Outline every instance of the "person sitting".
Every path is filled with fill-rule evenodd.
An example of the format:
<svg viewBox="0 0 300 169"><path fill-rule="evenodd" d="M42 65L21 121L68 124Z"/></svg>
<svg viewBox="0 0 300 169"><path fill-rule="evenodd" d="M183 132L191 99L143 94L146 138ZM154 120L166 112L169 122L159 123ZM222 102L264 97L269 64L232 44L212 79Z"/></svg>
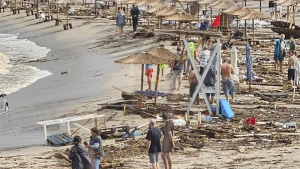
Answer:
<svg viewBox="0 0 300 169"><path fill-rule="evenodd" d="M202 22L199 29L202 30L208 30L210 26L209 27L209 22L210 21L206 20Z"/></svg>

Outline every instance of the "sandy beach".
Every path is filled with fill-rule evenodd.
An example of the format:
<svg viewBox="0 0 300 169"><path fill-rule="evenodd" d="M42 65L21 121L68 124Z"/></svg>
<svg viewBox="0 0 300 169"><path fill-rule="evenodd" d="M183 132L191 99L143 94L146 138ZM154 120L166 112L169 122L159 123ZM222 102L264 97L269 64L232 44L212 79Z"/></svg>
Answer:
<svg viewBox="0 0 300 169"><path fill-rule="evenodd" d="M134 53L144 51L152 46L158 46L161 42L156 42L155 38L138 38L132 39L132 29L129 25L125 27L125 37L120 37L114 20L110 20L106 18L84 19L72 19L73 30L64 31L62 25L54 26L54 22L46 22L40 23L32 16L27 17L24 10L21 14L13 15L10 11L0 13L0 34L17 34L19 39L28 39L37 45L50 49L49 53L39 61L32 61L23 63L43 70L47 70L52 74L35 82L27 87L11 94L6 97L10 104L10 112L0 115L0 169L22 168L35 169L47 168L52 169L58 169L71 168L70 163L58 155L66 153L70 146L57 147L45 146L42 127L35 123L41 121L94 113L106 115L108 126L129 125L138 126L148 122L148 118L143 118L139 115L131 114L124 116L122 111L113 109L97 111L102 103L121 101L121 91L115 88L128 92L133 92L140 89L141 74L140 65L115 64L114 61ZM212 138L198 138L194 140L178 135L176 139L176 148L173 154L174 164L174 169L203 169L207 168L216 169L263 169L267 168L278 169L282 168L289 169L299 168L300 160L299 131L294 131L291 135L292 143L273 142L268 140L282 140L274 137L262 140L258 138L231 138L232 133L223 134L228 136ZM249 116L264 112L265 114L259 115L260 119L268 120L273 118L272 113L277 117L289 118L298 122L298 109L299 95L296 96L296 103L290 103L279 99L278 103L263 101L249 93L238 94L237 99L241 104L231 105L238 118L227 124L225 121L217 123L225 123L222 129L227 129L237 124L239 120L244 119ZM111 166L111 168L150 168L148 157L144 145L144 135L136 139L135 144L131 145L131 140L121 143L117 143L112 140L105 140L104 145L108 155L103 161L103 166L108 166L114 162L122 163L123 166ZM165 71L167 76L159 85L159 90L172 94L188 94L189 82L185 79L181 91L170 91L171 79L168 75L170 72L169 68ZM282 91L282 86L268 86L252 85L253 90L263 90ZM259 11L257 1L249 1L247 5ZM89 132L81 129L78 134L87 140ZM59 126L48 126L49 134L57 132ZM235 128L250 132L259 130L257 128L244 129L242 125ZM268 15L267 2L262 2L263 12ZM171 46L171 42L166 42L166 47L175 52L176 46ZM274 104L281 106L277 111L273 110ZM260 130L267 131L265 127L258 126ZM247 84L241 84L241 88L246 89ZM187 106L187 102L180 101L183 106ZM92 123L85 126L88 128L93 127ZM72 131L76 129L75 125L71 125ZM265 57L272 59L268 52ZM286 111L290 114L279 114ZM200 108L206 108L203 103ZM286 77L281 73L279 77ZM200 146L195 148L192 144ZM205 127L211 127L208 123ZM159 166L163 166L161 160ZM144 133L148 130L142 129ZM144 85L148 84L144 80ZM292 112L294 117L290 117Z"/></svg>

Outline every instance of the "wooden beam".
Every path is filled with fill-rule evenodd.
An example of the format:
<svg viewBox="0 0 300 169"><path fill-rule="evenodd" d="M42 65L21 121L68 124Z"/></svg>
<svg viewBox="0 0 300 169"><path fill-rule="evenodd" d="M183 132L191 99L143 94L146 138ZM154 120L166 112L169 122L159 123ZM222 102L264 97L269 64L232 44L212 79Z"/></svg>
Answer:
<svg viewBox="0 0 300 169"><path fill-rule="evenodd" d="M189 35L194 35L205 36L209 36L213 37L220 38L222 37L222 33L218 31L194 31L182 30L178 30L162 29L154 29L154 32L160 33L171 34Z"/></svg>
<svg viewBox="0 0 300 169"><path fill-rule="evenodd" d="M76 133L82 128L80 127L79 127L70 135L72 136ZM81 126L83 126L88 123L91 119L88 119L88 120L84 122Z"/></svg>

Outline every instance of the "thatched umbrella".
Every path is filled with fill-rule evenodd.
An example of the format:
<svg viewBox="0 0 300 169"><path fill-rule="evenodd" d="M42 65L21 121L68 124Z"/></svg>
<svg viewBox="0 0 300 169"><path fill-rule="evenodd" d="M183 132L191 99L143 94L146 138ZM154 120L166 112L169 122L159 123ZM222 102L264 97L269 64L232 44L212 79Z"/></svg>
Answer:
<svg viewBox="0 0 300 169"><path fill-rule="evenodd" d="M139 1L135 4L139 6L142 5L148 5L158 1L154 0L141 0L143 1Z"/></svg>
<svg viewBox="0 0 300 169"><path fill-rule="evenodd" d="M140 99L140 103L139 107L142 108L143 93L143 89L144 73L144 64L163 64L167 62L166 60L162 59L151 54L147 52L140 52L142 53L137 53L132 55L125 58L120 59L115 61L115 63L130 64L142 64L141 75L141 86Z"/></svg>
<svg viewBox="0 0 300 169"><path fill-rule="evenodd" d="M199 2L199 0L178 0L179 4L183 7L182 8L184 7L181 5L181 2L186 2L187 4L187 8L188 10L188 5L191 1L191 3L195 2ZM199 23L200 21L200 14L199 16L200 9L200 5L198 4L197 14L198 20Z"/></svg>
<svg viewBox="0 0 300 169"><path fill-rule="evenodd" d="M229 1L222 1L221 3L215 4L210 5L209 8L211 8L211 12L212 14L212 9L216 9L221 10L231 8L232 6L236 6L237 4L237 3ZM228 24L229 20L228 22L228 17L226 17L226 28L228 31ZM222 17L222 23L224 23L224 20L223 22L224 17ZM219 29L221 27L220 25Z"/></svg>
<svg viewBox="0 0 300 169"><path fill-rule="evenodd" d="M267 16L262 13L258 12L252 12L240 18L240 20L252 20L253 33L252 40L253 44L254 42L254 31L255 33L254 28L255 25L254 24L254 19L264 19L268 18Z"/></svg>
<svg viewBox="0 0 300 169"><path fill-rule="evenodd" d="M157 7L155 6L162 5L166 5L164 2L158 1L157 0L153 2L148 4L150 6Z"/></svg>
<svg viewBox="0 0 300 169"><path fill-rule="evenodd" d="M244 16L251 13L252 11L253 13L253 10L249 8L243 7L240 8L233 11L228 12L224 12L228 15L240 16ZM244 30L245 38L247 38L247 31L246 33L247 29L246 24L246 19L245 21ZM239 25L238 22L237 25Z"/></svg>
<svg viewBox="0 0 300 169"><path fill-rule="evenodd" d="M162 8L158 11L154 12L155 15L160 16L161 16L165 13L171 10L174 10L176 8L172 7L169 6L167 7Z"/></svg>
<svg viewBox="0 0 300 169"><path fill-rule="evenodd" d="M292 25L292 23L295 23L295 12L299 2L299 0L287 0L283 2L275 2L278 4L276 5L287 6L287 14L286 18L288 23L290 22L290 7L292 7L293 15L292 21L290 25L290 29Z"/></svg>
<svg viewBox="0 0 300 169"><path fill-rule="evenodd" d="M167 62L163 63L165 64L169 63L175 60L180 60L180 57L179 57L175 54L169 50L163 47L153 47L147 50L147 52L155 56L161 58L159 59L163 59L167 61ZM160 70L159 65L157 67L157 71L155 87L155 98L154 103L156 104L158 86Z"/></svg>
<svg viewBox="0 0 300 169"><path fill-rule="evenodd" d="M155 13L155 12L160 10L161 9L166 7L166 4L162 3L164 4L158 5L156 6L146 10L146 12L151 13Z"/></svg>

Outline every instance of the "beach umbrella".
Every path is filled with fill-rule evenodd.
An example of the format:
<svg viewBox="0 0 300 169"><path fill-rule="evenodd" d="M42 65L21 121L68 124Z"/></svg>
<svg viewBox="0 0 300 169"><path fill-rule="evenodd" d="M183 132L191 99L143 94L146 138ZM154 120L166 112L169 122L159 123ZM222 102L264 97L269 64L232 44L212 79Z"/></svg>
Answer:
<svg viewBox="0 0 300 169"><path fill-rule="evenodd" d="M149 6L153 6L154 7L160 5L166 5L164 2L158 1L157 0L153 2L148 4Z"/></svg>
<svg viewBox="0 0 300 169"><path fill-rule="evenodd" d="M252 12L240 18L239 20L252 20L252 31L253 29L252 36L252 41L254 44L254 40L255 34L253 33L255 33L254 29L255 27L254 20L257 19L265 19L269 17L259 12ZM246 30L246 26L245 24L245 28Z"/></svg>
<svg viewBox="0 0 300 169"><path fill-rule="evenodd" d="M229 15L238 16L244 16L252 12L253 12L253 10L249 8L244 7L240 7L242 8L239 8L235 10L229 12L225 12L225 14ZM246 30L247 32L246 19L245 21L244 30L245 38L247 38L247 34ZM237 22L238 30L239 28L239 23Z"/></svg>
<svg viewBox="0 0 300 169"><path fill-rule="evenodd" d="M234 72L233 80L239 83L239 71L237 63L238 60L237 55L237 51L236 46L232 46L231 53L231 65L233 66Z"/></svg>
<svg viewBox="0 0 300 169"><path fill-rule="evenodd" d="M169 20L181 22L188 21L193 21L197 20L195 17L190 14L189 14L185 12L177 12L176 14L168 16L165 17L165 20L168 20L171 21Z"/></svg>
<svg viewBox="0 0 300 169"><path fill-rule="evenodd" d="M139 6L142 5L148 5L157 1L158 0L141 0L143 1L139 1L135 4Z"/></svg>
<svg viewBox="0 0 300 169"><path fill-rule="evenodd" d="M140 64L142 65L141 74L141 84L140 99L140 103L139 107L142 108L143 89L144 73L144 64L163 64L167 62L166 60L162 59L151 54L147 52L139 52L141 53L136 53L127 57L120 59L115 61L115 63L128 64Z"/></svg>
<svg viewBox="0 0 300 169"><path fill-rule="evenodd" d="M149 49L146 52L161 59L165 60L167 61L163 64L167 64L171 63L176 60L180 60L180 57L179 57L174 53L167 49L163 47L153 47ZM155 87L155 98L154 103L156 104L157 99L158 87L159 79L160 69L158 64L157 67L157 71Z"/></svg>
<svg viewBox="0 0 300 169"><path fill-rule="evenodd" d="M157 11L158 11L163 8L166 7L166 4L164 3L161 4L151 8L150 8L145 11L149 13L153 13Z"/></svg>
<svg viewBox="0 0 300 169"><path fill-rule="evenodd" d="M156 15L159 16L165 16L163 14L171 10L175 10L175 8L173 7L168 6L163 8L162 8L159 10L153 13Z"/></svg>
<svg viewBox="0 0 300 169"><path fill-rule="evenodd" d="M247 79L247 80L249 84L249 92L251 88L251 82L254 78L254 74L252 70L253 65L252 64L252 59L251 48L249 44L246 44L246 61L247 77L246 75Z"/></svg>

